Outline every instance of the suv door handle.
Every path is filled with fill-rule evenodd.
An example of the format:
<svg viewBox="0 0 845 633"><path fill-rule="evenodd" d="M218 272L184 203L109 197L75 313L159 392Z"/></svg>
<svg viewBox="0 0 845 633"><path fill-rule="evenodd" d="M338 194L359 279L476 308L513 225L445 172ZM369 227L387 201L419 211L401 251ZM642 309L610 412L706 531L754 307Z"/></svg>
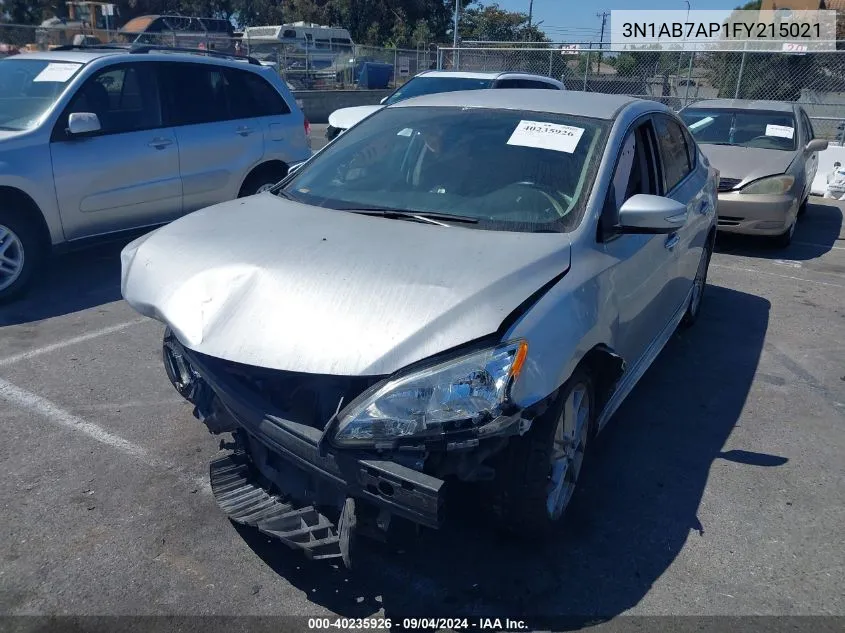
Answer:
<svg viewBox="0 0 845 633"><path fill-rule="evenodd" d="M246 126L242 126L237 128L236 132L240 135L245 137L250 135L254 133L254 129Z"/></svg>
<svg viewBox="0 0 845 633"><path fill-rule="evenodd" d="M676 232L669 235L666 239L664 244L666 249L672 251L679 242L680 238L679 234Z"/></svg>
<svg viewBox="0 0 845 633"><path fill-rule="evenodd" d="M174 142L171 139L158 137L149 142L148 146L159 150L164 149L169 146Z"/></svg>

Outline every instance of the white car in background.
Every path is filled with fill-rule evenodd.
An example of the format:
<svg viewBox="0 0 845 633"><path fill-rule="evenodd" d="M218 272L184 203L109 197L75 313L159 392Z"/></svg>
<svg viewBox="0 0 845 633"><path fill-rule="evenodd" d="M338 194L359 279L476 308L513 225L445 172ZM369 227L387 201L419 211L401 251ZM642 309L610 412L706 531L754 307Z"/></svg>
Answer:
<svg viewBox="0 0 845 633"><path fill-rule="evenodd" d="M527 73L509 72L474 72L429 70L418 74L382 100L380 104L350 107L336 110L329 117L326 138L330 142L340 134L370 115L386 106L410 98L429 94L480 89L539 89L566 90L563 83L549 77Z"/></svg>

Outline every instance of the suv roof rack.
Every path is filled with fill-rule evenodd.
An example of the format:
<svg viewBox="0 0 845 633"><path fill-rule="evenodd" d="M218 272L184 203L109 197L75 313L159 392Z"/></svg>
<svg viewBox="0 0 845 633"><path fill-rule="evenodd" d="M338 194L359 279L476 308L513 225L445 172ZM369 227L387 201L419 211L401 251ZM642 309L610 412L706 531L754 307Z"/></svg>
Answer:
<svg viewBox="0 0 845 633"><path fill-rule="evenodd" d="M251 65L262 65L255 57L245 55L238 55L212 50L196 48L176 47L162 45L144 44L131 44L127 45L113 44L86 45L84 44L76 45L71 44L54 47L52 50L56 51L89 50L123 50L131 54L145 54L151 52L171 52L200 54L213 57L247 61Z"/></svg>

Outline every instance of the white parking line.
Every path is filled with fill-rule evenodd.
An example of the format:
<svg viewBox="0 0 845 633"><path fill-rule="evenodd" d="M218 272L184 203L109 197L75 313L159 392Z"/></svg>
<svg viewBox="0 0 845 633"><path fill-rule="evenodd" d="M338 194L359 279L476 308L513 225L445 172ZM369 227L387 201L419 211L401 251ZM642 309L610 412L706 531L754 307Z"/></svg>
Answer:
<svg viewBox="0 0 845 633"><path fill-rule="evenodd" d="M743 272L768 275L786 279L794 280L821 285L841 288L845 289L845 285L808 279L799 277L780 274L770 272L756 269L723 265L724 264L711 263L711 267L714 267Z"/></svg>
<svg viewBox="0 0 845 633"><path fill-rule="evenodd" d="M98 425L83 419L67 411L44 397L28 391L0 378L0 398L5 400L18 407L36 414L55 424L85 435L94 440L119 451L155 469L174 472L187 479L191 485L206 493L210 493L210 483L204 478L195 478L184 474L176 467L161 460L150 454L148 450L106 430Z"/></svg>
<svg viewBox="0 0 845 633"><path fill-rule="evenodd" d="M0 367L6 366L52 352L93 339L121 331L133 326L149 321L146 317L107 327L48 345L0 359Z"/></svg>

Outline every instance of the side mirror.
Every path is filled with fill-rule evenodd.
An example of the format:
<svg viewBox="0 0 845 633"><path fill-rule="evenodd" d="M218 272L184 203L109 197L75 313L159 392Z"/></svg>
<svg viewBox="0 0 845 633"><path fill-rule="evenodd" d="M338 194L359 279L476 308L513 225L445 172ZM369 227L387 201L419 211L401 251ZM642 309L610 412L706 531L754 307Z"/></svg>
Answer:
<svg viewBox="0 0 845 633"><path fill-rule="evenodd" d="M813 139L806 144L805 151L807 153L811 153L823 151L827 149L829 142L823 139Z"/></svg>
<svg viewBox="0 0 845 633"><path fill-rule="evenodd" d="M687 218L687 208L684 204L669 198L646 194L636 194L624 202L619 211L619 223L617 228L623 233L658 234L671 233L683 226Z"/></svg>
<svg viewBox="0 0 845 633"><path fill-rule="evenodd" d="M99 132L102 128L98 116L93 113L83 113L72 113L69 115L67 132L73 136L84 135Z"/></svg>

